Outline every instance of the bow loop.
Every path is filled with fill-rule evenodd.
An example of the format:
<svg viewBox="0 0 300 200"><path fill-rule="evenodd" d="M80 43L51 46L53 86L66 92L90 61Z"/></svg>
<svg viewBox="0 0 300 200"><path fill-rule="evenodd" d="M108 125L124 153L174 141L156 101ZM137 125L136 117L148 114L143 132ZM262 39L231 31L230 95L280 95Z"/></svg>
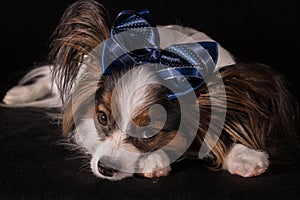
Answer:
<svg viewBox="0 0 300 200"><path fill-rule="evenodd" d="M139 44L144 45L145 48L152 48L156 47L157 48L160 42L159 40L158 31L155 29L150 28L156 26L151 18L149 11L145 9L139 12L135 12L130 10L125 10L119 13L114 23L114 27L111 30L111 35L116 39L121 35L118 33L122 33L126 32L125 36L131 36L131 39L126 38L125 41L123 38L119 38L118 41L124 43L125 47L132 46L138 43Z"/></svg>
<svg viewBox="0 0 300 200"><path fill-rule="evenodd" d="M114 27L111 31L111 35L115 35L121 32L131 29L147 27L155 27L155 24L152 19L148 10L146 9L143 10L139 12L137 12L130 10L125 10L120 12L116 18L114 22Z"/></svg>

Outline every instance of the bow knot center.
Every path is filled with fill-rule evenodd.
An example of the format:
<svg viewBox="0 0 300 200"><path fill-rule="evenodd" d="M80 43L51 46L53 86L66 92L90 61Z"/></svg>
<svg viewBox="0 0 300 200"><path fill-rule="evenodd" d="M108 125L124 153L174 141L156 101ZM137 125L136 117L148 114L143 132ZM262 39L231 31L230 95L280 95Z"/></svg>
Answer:
<svg viewBox="0 0 300 200"><path fill-rule="evenodd" d="M162 55L162 50L160 49L154 49L151 53L151 54L150 58L151 62L157 62L160 58Z"/></svg>

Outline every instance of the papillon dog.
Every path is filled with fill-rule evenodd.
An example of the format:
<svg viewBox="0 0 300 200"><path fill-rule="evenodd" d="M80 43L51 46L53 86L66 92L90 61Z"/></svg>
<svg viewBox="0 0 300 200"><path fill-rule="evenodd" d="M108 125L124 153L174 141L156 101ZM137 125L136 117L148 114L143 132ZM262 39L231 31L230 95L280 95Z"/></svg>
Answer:
<svg viewBox="0 0 300 200"><path fill-rule="evenodd" d="M244 177L256 176L266 172L273 160L286 158L292 145L297 146L296 123L298 116L298 107L296 99L289 90L289 84L285 77L270 67L257 63L237 63L232 55L218 43L202 32L179 25L171 25L157 26L147 10L137 12L126 10L121 12L112 24L106 10L100 3L92 0L78 0L67 8L51 38L49 54L49 65L36 67L24 76L18 85L9 90L3 100L3 106L20 107L30 106L60 109L59 117L63 136L82 149L83 153L90 155L90 166L93 173L98 177L111 180L119 180L138 174L148 178L161 177L169 174L173 162L183 158L195 158L209 160L211 169L227 170L231 173Z"/></svg>

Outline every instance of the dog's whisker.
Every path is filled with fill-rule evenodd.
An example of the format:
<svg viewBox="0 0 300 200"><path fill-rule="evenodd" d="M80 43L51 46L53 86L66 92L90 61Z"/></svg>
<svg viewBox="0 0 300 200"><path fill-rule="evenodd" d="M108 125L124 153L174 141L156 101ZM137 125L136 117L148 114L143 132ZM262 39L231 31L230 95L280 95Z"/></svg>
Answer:
<svg viewBox="0 0 300 200"><path fill-rule="evenodd" d="M70 160L83 159L89 160L90 158L90 156L83 155L81 156L77 156L69 158L66 158L66 160Z"/></svg>
<svg viewBox="0 0 300 200"><path fill-rule="evenodd" d="M90 172L90 167L89 163L86 163L82 165L79 169L77 173L77 175L81 173L86 170Z"/></svg>

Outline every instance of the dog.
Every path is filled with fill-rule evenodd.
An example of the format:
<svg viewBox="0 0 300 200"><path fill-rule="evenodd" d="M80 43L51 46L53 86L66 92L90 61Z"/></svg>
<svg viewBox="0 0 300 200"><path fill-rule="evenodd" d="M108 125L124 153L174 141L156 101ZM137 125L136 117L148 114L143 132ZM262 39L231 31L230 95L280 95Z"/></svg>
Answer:
<svg viewBox="0 0 300 200"><path fill-rule="evenodd" d="M139 174L147 178L162 177L170 174L172 162L182 158L195 158L209 160L211 169L227 170L231 173L244 177L253 177L266 172L273 160L286 158L289 154L289 147L297 146L296 123L298 119L298 107L296 99L289 90L289 83L283 75L268 66L258 63L237 63L232 55L218 43L204 33L197 30L179 25L156 26L152 21L148 11L135 12L126 10L121 12L112 26L107 12L101 4L92 0L78 0L67 8L51 38L49 57L49 64L36 67L23 77L19 84L8 91L3 99L3 106L14 107L24 107L29 106L51 108L58 108L62 111L55 117L60 118L63 136L82 149L83 153L90 155L90 168L97 177L115 181ZM124 51L124 45L128 47L128 43L141 44L137 51L121 52L125 55L109 58L118 48ZM164 51L154 45L145 45L144 38L160 37L160 47L170 49ZM192 56L199 63L201 75L193 66ZM158 61L166 67L159 68ZM117 36L126 32L130 33L124 36ZM145 30L146 23L149 28Z"/></svg>

